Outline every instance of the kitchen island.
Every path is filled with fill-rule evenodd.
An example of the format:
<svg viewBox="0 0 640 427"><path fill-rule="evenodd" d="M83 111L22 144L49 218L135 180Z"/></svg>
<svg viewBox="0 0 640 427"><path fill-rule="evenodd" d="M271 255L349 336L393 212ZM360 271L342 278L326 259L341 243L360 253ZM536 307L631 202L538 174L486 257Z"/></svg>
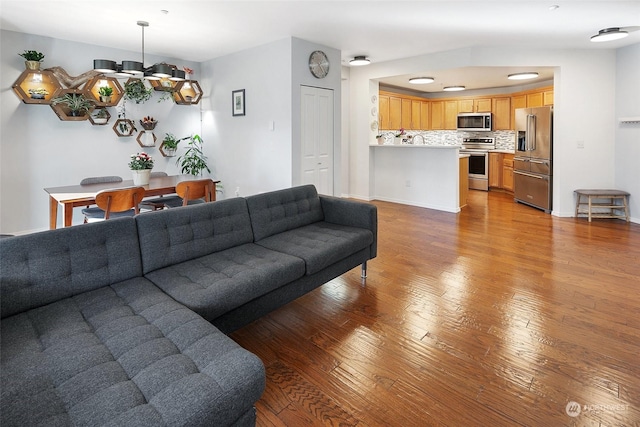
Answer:
<svg viewBox="0 0 640 427"><path fill-rule="evenodd" d="M409 144L393 145L389 144L377 145L371 144L370 149L371 168L374 199L422 207L456 213L460 211L461 203L460 196L459 145L415 145Z"/></svg>

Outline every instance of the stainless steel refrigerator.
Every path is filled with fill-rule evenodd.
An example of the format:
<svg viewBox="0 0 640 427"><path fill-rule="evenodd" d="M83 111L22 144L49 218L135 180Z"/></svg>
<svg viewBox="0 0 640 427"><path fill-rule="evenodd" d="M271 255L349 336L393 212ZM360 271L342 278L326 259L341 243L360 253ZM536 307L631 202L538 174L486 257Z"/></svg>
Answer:
<svg viewBox="0 0 640 427"><path fill-rule="evenodd" d="M515 110L516 135L516 147L514 159L514 197L516 201L541 209L548 213L552 208L552 166L553 138L552 134L553 112L552 107L539 107L535 108L525 108Z"/></svg>

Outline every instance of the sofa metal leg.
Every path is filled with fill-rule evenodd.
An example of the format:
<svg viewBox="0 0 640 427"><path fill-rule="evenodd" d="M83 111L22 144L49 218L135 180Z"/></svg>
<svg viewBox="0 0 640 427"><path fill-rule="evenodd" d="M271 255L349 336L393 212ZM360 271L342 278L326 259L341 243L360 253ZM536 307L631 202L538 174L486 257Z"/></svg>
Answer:
<svg viewBox="0 0 640 427"><path fill-rule="evenodd" d="M367 263L366 261L362 263L361 268L361 277L362 279L366 279L367 277Z"/></svg>

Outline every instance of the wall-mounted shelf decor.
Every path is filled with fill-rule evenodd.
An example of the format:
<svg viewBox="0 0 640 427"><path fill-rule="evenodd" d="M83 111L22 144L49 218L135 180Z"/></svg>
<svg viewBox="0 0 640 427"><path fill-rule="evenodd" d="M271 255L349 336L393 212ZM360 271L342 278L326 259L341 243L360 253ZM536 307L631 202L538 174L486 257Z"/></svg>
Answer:
<svg viewBox="0 0 640 427"><path fill-rule="evenodd" d="M124 95L124 90L116 78L105 76L97 76L87 82L84 88L87 97L93 100L97 106L116 106L120 101ZM107 97L104 96L100 93L103 87L111 89L112 94Z"/></svg>
<svg viewBox="0 0 640 427"><path fill-rule="evenodd" d="M100 108L96 108L89 116L89 120L92 125L106 125L110 119L111 115L106 108L102 107Z"/></svg>
<svg viewBox="0 0 640 427"><path fill-rule="evenodd" d="M181 105L187 105L198 104L202 98L203 92L199 84L196 80L185 80L177 82L175 86L173 95L175 103Z"/></svg>
<svg viewBox="0 0 640 427"><path fill-rule="evenodd" d="M177 82L169 80L170 79L162 79L158 80L151 80L149 81L151 85L155 91L160 91L173 92Z"/></svg>
<svg viewBox="0 0 640 427"><path fill-rule="evenodd" d="M119 118L117 119L112 128L118 137L127 137L132 136L136 129L132 120Z"/></svg>
<svg viewBox="0 0 640 427"><path fill-rule="evenodd" d="M138 135L136 139L136 140L140 146L144 148L153 147L155 146L157 139L157 138L153 132L154 131L148 130L142 130Z"/></svg>
<svg viewBox="0 0 640 427"><path fill-rule="evenodd" d="M164 146L166 145L162 144L161 144L159 148L159 150L163 157L175 157L177 149L170 149Z"/></svg>
<svg viewBox="0 0 640 427"><path fill-rule="evenodd" d="M84 121L89 118L95 106L85 95L84 90L74 89L61 89L56 92L56 96L52 98L50 106L62 122L63 121ZM65 98L68 94L70 97L68 102L64 102L56 103L56 99ZM74 105L74 106L86 108L86 110L75 111L71 108L72 100Z"/></svg>
<svg viewBox="0 0 640 427"><path fill-rule="evenodd" d="M13 89L17 96L26 104L40 104L49 105L53 97L57 96L57 93L62 87L57 79L51 71L41 70L25 70L18 78L12 86Z"/></svg>

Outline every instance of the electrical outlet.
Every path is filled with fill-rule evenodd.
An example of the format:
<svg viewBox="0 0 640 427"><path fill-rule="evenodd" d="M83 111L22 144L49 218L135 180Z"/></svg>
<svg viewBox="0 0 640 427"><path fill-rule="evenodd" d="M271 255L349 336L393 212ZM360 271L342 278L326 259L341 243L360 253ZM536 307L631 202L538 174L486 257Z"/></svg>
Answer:
<svg viewBox="0 0 640 427"><path fill-rule="evenodd" d="M584 149L585 147L584 141L580 140L578 141L577 142L577 148L580 149Z"/></svg>
<svg viewBox="0 0 640 427"><path fill-rule="evenodd" d="M405 185L407 187L411 187L411 182L410 180L406 180Z"/></svg>

